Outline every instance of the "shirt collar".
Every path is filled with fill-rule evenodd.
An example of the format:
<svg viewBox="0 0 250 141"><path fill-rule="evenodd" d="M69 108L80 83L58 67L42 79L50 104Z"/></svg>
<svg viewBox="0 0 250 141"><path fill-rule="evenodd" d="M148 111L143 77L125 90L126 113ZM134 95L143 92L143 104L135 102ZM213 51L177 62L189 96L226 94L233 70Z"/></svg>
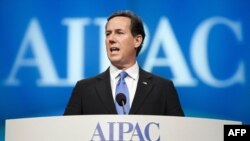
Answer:
<svg viewBox="0 0 250 141"><path fill-rule="evenodd" d="M128 76L135 80L138 79L139 73L139 67L137 61L134 65L129 68L125 70L128 74ZM122 70L119 70L118 68L111 64L110 67L110 73L111 79L115 79L117 76L118 78L118 76Z"/></svg>

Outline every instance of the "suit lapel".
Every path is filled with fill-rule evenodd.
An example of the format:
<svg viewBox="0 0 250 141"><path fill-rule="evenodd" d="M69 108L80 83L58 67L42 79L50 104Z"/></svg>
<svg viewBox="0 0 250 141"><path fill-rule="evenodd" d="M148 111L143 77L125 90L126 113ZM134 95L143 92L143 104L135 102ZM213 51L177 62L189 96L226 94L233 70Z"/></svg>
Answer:
<svg viewBox="0 0 250 141"><path fill-rule="evenodd" d="M152 75L146 72L140 68L139 73L139 80L137 85L137 89L135 95L132 105L130 112L130 114L136 114L136 113L139 109L143 103L145 99L149 93L149 92L153 86L152 82L151 84L151 79Z"/></svg>
<svg viewBox="0 0 250 141"><path fill-rule="evenodd" d="M97 93L102 101L103 101L103 106L105 106L111 115L112 114L117 114L115 107L114 101L113 99L111 87L110 82L110 78L109 69L106 70L106 71L98 76L97 77L98 80L96 86Z"/></svg>

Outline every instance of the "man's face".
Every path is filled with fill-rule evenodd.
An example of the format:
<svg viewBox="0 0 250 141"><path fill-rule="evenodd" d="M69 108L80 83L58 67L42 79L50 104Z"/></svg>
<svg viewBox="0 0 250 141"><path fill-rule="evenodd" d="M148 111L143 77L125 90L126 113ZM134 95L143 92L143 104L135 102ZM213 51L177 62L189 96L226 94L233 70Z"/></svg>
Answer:
<svg viewBox="0 0 250 141"><path fill-rule="evenodd" d="M113 18L108 21L106 28L106 39L105 41L106 45L106 49L108 57L112 64L119 68L120 69L125 69L135 64L136 58L136 52L135 48L139 47L139 46L141 42L141 37L142 36L138 35L135 37L133 37L130 29L131 22L130 19L126 17L119 16Z"/></svg>

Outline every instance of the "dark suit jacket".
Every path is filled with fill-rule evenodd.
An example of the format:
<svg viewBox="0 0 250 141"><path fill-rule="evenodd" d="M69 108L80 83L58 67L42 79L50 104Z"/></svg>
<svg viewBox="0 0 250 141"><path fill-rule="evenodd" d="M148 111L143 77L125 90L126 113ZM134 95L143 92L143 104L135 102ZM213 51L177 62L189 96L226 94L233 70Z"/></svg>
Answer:
<svg viewBox="0 0 250 141"><path fill-rule="evenodd" d="M145 71L140 68L139 73L139 79L136 92L134 98L129 114L148 115L163 115L184 116L184 114L180 104L177 92L172 82L172 81L159 77ZM65 110L64 115L74 115L97 114L117 114L115 106L111 88L110 79L109 68L106 71L99 75L95 77L78 81L76 85L73 90L71 97L67 106Z"/></svg>

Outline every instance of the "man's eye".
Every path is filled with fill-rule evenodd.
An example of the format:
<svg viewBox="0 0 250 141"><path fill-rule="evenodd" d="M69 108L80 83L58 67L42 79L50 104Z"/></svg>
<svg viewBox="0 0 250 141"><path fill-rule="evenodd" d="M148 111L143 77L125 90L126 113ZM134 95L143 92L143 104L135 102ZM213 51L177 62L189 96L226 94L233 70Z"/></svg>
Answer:
<svg viewBox="0 0 250 141"><path fill-rule="evenodd" d="M109 31L107 34L106 32L106 36L109 36L110 35Z"/></svg>

